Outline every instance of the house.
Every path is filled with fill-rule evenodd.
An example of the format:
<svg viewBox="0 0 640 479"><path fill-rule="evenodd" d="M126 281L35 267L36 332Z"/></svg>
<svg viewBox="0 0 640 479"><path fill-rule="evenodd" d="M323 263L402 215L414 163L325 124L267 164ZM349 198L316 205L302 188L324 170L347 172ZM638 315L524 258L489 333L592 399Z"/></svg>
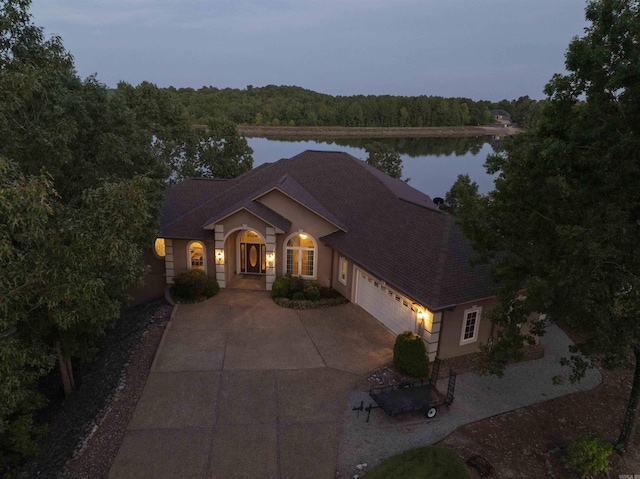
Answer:
<svg viewBox="0 0 640 479"><path fill-rule="evenodd" d="M494 333L492 323L482 315L497 304L492 292L493 284L488 266L470 266L473 249L450 215L438 209L430 198L402 181L394 179L350 155L340 152L306 151L296 156L262 165L237 178L229 180L192 179L181 182L167 190L161 225L162 238L156 239L156 273L160 265L168 285L182 271L197 267L216 279L222 288L231 286L243 276L254 275L268 291L277 277L289 273L316 280L323 286L333 288L376 318L396 334L406 330L414 331L425 340L430 358L448 358L477 351L479 344L489 342Z"/></svg>
<svg viewBox="0 0 640 479"><path fill-rule="evenodd" d="M502 109L496 109L494 110L488 110L491 116L495 123L503 124L501 125L505 126L509 126L511 123L511 115L506 111Z"/></svg>

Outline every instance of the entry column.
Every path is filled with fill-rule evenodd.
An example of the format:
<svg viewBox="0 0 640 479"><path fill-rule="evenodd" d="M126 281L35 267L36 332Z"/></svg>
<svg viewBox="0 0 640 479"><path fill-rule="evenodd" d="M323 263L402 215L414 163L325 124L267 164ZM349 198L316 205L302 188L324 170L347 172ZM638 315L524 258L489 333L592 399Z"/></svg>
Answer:
<svg viewBox="0 0 640 479"><path fill-rule="evenodd" d="M275 280L276 237L275 229L272 227L266 227L266 240L265 244L266 254L266 290L271 291L272 289L272 285Z"/></svg>
<svg viewBox="0 0 640 479"><path fill-rule="evenodd" d="M216 275L216 279L221 289L226 287L225 276L225 260L224 227L220 224L215 224L215 255Z"/></svg>

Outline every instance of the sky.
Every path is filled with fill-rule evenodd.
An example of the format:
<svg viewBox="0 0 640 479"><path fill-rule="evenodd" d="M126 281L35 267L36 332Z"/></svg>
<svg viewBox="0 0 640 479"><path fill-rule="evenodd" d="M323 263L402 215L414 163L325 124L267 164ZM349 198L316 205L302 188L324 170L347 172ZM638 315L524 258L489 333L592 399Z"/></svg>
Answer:
<svg viewBox="0 0 640 479"><path fill-rule="evenodd" d="M46 36L59 35L74 58L78 74L83 77L96 73L99 80L113 88L120 80L136 85L145 80L160 86L238 88L272 85L293 85L332 95L430 95L494 101L515 99L527 95L535 100L544 98L543 89L554 73L564 73L564 55L572 37L583 35L587 24L583 17L586 0L33 0L31 10L35 24L44 28Z"/></svg>

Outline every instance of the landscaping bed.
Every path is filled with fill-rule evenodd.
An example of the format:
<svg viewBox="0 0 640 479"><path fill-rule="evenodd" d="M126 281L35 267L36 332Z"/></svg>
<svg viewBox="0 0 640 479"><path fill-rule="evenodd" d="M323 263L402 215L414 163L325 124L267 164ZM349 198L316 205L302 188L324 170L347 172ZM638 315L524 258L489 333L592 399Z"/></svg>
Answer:
<svg viewBox="0 0 640 479"><path fill-rule="evenodd" d="M617 440L627 404L633 377L633 370L620 370L610 371L599 368L603 381L594 389L561 397L463 426L446 438L439 444L453 449L465 460L476 454L483 456L493 467L492 478L576 478L563 466L562 457L570 443L592 432L601 439L613 442ZM640 475L640 435L637 429L629 450L622 457L614 452L610 458L611 469L608 476L600 473L596 478ZM572 331L560 325L575 341ZM471 477L479 477L476 473Z"/></svg>
<svg viewBox="0 0 640 479"><path fill-rule="evenodd" d="M49 406L38 415L40 420L49 423L49 432L41 442L41 452L16 473L16 477L93 479L105 478L118 450L127 426L145 382L158 346L173 308L163 300L158 300L125 310L117 323L98 344L99 351L93 361L87 364L74 364L77 388L69 397L64 398L61 393L60 380L56 369L43 381L43 388L49 399Z"/></svg>

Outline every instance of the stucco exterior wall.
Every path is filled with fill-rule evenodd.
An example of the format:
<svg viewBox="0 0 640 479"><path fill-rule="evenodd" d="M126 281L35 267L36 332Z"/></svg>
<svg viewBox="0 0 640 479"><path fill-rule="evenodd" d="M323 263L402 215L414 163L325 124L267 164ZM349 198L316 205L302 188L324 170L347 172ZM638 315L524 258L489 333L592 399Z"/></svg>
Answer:
<svg viewBox="0 0 640 479"><path fill-rule="evenodd" d="M332 266L332 278L331 287L350 301L353 301L352 295L353 287L353 279L354 263L349 258L345 257L348 263L347 272L346 285L339 281L340 273L340 257L343 257L338 251L332 250L333 255Z"/></svg>
<svg viewBox="0 0 640 479"><path fill-rule="evenodd" d="M311 236L316 243L317 253L316 278L322 286L327 287L331 285L332 275L333 249L321 243L320 238L338 229L337 227L279 191L274 190L261 197L259 201L292 222L290 230L284 234L278 234L276 240L276 276L280 276L284 273L286 259L285 248L285 243L291 234L302 231Z"/></svg>
<svg viewBox="0 0 640 479"><path fill-rule="evenodd" d="M497 301L494 297L486 300L472 302L459 305L453 310L448 310L442 311L442 319L440 333L440 341L438 351L438 356L443 359L474 353L479 351L479 344L487 344L492 332L492 324L487 315L491 309L497 305ZM482 307L480 322L476 341L460 345L465 311L478 306Z"/></svg>
<svg viewBox="0 0 640 479"><path fill-rule="evenodd" d="M175 277L188 269L189 265L187 255L187 247L192 240L174 239L172 240L173 248L173 256ZM215 242L211 239L204 240L194 240L202 242L205 248L205 252L206 272L209 277L215 278Z"/></svg>
<svg viewBox="0 0 640 479"><path fill-rule="evenodd" d="M141 286L132 287L127 289L126 292L132 298L129 304L132 306L140 304L150 300L164 297L164 293L166 284L165 273L165 262L164 258L158 258L151 249L143 253L143 262L147 268L147 272L143 278L144 284Z"/></svg>

